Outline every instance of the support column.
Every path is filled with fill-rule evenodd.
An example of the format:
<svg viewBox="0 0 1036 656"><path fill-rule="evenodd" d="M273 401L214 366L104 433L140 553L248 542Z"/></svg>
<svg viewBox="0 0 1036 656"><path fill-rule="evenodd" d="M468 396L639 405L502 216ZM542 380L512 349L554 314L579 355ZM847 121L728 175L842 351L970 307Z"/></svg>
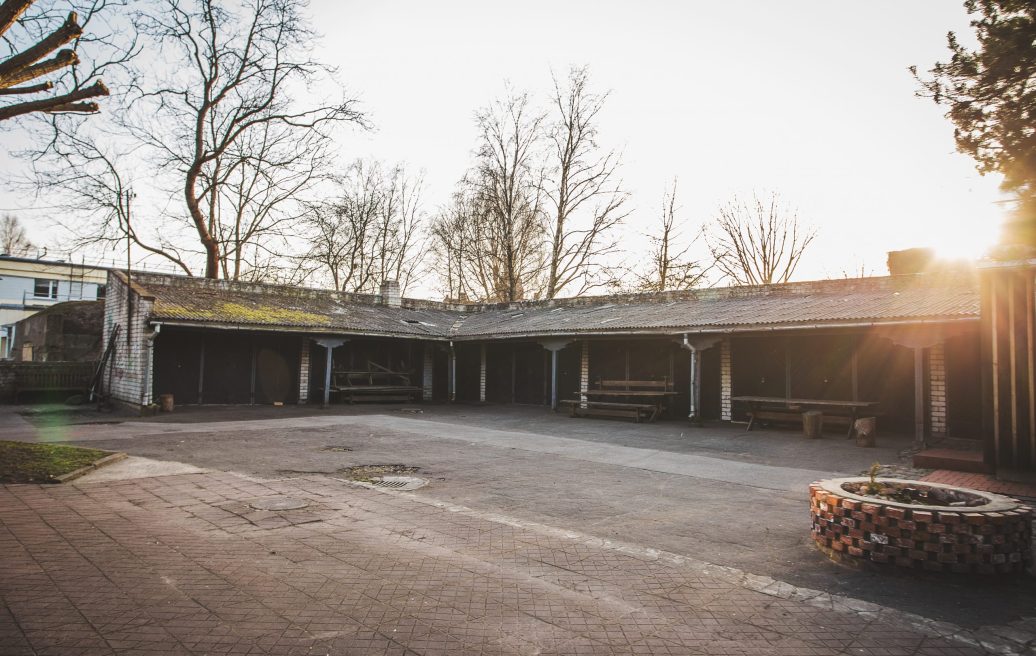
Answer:
<svg viewBox="0 0 1036 656"><path fill-rule="evenodd" d="M346 339L329 339L324 338L315 340L317 344L325 348L326 352L322 407L327 408L330 403L330 391L332 379L333 355L333 350L346 342Z"/></svg>
<svg viewBox="0 0 1036 656"><path fill-rule="evenodd" d="M486 373L487 369L486 348L486 344L480 344L480 371L479 394L479 400L484 403L486 400Z"/></svg>
<svg viewBox="0 0 1036 656"><path fill-rule="evenodd" d="M935 326L931 327L924 326L887 331L885 336L896 344L912 349L914 361L914 447L921 450L927 446L925 426L926 422L925 399L926 374L925 369L925 350L940 347L946 341L947 331L943 327ZM945 430L945 403L943 409L943 430ZM945 397L944 375L941 393ZM939 362L944 360L940 351Z"/></svg>
<svg viewBox="0 0 1036 656"><path fill-rule="evenodd" d="M925 434L924 399L924 348L920 346L913 347L914 363L914 412L915 434L915 447L922 448L926 446Z"/></svg>
<svg viewBox="0 0 1036 656"><path fill-rule="evenodd" d="M945 437L947 433L947 401L945 355L944 342L931 346L929 353L929 397L930 401L929 418L932 437Z"/></svg>
<svg viewBox="0 0 1036 656"><path fill-rule="evenodd" d="M435 345L432 343L425 343L423 350L422 381L422 400L428 402L433 401L434 385L434 351Z"/></svg>
<svg viewBox="0 0 1036 656"><path fill-rule="evenodd" d="M732 359L730 337L724 337L721 342L720 362L721 372L721 419L729 422L732 418L731 388L732 390Z"/></svg>
<svg viewBox="0 0 1036 656"><path fill-rule="evenodd" d="M587 393L589 389L589 360L590 348L589 341L583 340L581 346L580 381L580 405L583 409L587 407Z"/></svg>
<svg viewBox="0 0 1036 656"><path fill-rule="evenodd" d="M572 340L560 339L551 339L538 342L551 353L550 397L552 410L557 410L558 404L558 388L557 384L558 352L566 346Z"/></svg>
<svg viewBox="0 0 1036 656"><path fill-rule="evenodd" d="M456 354L453 343L451 341L449 345L448 362L448 400L452 403L456 401Z"/></svg>
<svg viewBox="0 0 1036 656"><path fill-rule="evenodd" d="M299 374L298 403L303 404L307 403L308 399L310 376L310 357L309 338L303 336L300 341Z"/></svg>

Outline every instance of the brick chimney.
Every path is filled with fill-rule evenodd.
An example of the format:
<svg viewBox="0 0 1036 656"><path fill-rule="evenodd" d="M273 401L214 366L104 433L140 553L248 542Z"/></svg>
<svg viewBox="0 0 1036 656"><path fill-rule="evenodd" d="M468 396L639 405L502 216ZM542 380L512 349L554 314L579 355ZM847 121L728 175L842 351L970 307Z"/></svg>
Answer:
<svg viewBox="0 0 1036 656"><path fill-rule="evenodd" d="M386 280L381 284L380 293L382 304L391 307L401 307L401 300L399 282L395 280Z"/></svg>
<svg viewBox="0 0 1036 656"><path fill-rule="evenodd" d="M888 252L887 264L890 275L915 274L924 272L931 266L935 259L935 254L932 248L913 248Z"/></svg>

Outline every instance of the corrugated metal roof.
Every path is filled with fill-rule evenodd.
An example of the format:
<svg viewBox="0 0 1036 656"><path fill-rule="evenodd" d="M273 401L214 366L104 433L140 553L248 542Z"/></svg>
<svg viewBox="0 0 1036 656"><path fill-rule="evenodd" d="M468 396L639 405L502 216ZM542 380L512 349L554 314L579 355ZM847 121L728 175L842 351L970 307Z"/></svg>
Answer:
<svg viewBox="0 0 1036 656"><path fill-rule="evenodd" d="M946 321L978 318L979 309L978 285L974 275L923 275L823 281L752 287L721 288L672 293L631 295L475 306L462 310L443 304L405 300L400 309L380 304L380 297L270 285L253 285L136 273L133 280L155 298L152 320L189 322L201 325L234 325L301 330L325 333L365 333L412 337L465 339L494 337L639 332L722 331L868 322L901 322Z"/></svg>
<svg viewBox="0 0 1036 656"><path fill-rule="evenodd" d="M363 297L326 290L317 290L275 285L242 284L147 274L133 274L133 281L155 298L151 320L209 325L279 328L325 333L358 333L415 337L440 337L446 335L456 319L456 313L443 310L390 307L377 303L377 296Z"/></svg>
<svg viewBox="0 0 1036 656"><path fill-rule="evenodd" d="M472 314L463 324L462 333L467 336L488 335L591 333L688 330L762 328L820 324L831 325L864 322L920 321L956 320L979 317L979 298L977 282L971 277L935 280L917 276L892 277L774 285L761 287L712 289L680 294L659 295L651 300L641 295L623 300L614 296L596 303L565 304L521 307Z"/></svg>

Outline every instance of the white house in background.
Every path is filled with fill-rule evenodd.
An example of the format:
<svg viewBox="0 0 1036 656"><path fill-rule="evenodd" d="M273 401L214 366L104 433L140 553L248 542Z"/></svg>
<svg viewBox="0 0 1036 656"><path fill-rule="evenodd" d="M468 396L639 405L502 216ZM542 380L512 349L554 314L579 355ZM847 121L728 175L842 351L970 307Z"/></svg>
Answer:
<svg viewBox="0 0 1036 656"><path fill-rule="evenodd" d="M99 300L104 298L108 267L67 262L17 257L0 255L0 358L11 358L10 349L14 339L14 323L59 302L85 300Z"/></svg>

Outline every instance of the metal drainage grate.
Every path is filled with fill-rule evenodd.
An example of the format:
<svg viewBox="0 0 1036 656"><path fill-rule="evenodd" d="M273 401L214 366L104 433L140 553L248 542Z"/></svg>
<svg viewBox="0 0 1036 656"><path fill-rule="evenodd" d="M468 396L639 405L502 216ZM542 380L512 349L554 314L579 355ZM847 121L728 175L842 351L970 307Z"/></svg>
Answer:
<svg viewBox="0 0 1036 656"><path fill-rule="evenodd" d="M422 478L407 476L383 476L385 477L371 478L370 484L376 487L406 491L415 490L427 485L428 481Z"/></svg>

